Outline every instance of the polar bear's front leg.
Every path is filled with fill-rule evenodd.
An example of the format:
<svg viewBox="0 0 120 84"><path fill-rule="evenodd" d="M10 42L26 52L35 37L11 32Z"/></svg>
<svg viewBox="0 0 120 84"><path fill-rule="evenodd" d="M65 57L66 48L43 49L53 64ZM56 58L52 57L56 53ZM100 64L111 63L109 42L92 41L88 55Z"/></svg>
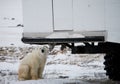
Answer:
<svg viewBox="0 0 120 84"><path fill-rule="evenodd" d="M29 66L27 65L21 64L23 65L20 65L18 72L18 79L21 80L25 80L30 78L29 73Z"/></svg>
<svg viewBox="0 0 120 84"><path fill-rule="evenodd" d="M43 79L42 75L44 68L44 66L41 66L39 69L38 74L40 79Z"/></svg>
<svg viewBox="0 0 120 84"><path fill-rule="evenodd" d="M38 69L36 68L31 68L31 77L33 80L37 80L38 78Z"/></svg>

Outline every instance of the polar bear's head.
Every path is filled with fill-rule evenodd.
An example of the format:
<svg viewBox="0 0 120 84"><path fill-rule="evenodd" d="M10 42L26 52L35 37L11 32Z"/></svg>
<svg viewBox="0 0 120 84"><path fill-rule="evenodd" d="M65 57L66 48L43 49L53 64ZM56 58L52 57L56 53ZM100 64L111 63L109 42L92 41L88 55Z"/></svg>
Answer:
<svg viewBox="0 0 120 84"><path fill-rule="evenodd" d="M46 46L44 46L40 48L40 52L46 56L49 54L49 48Z"/></svg>
<svg viewBox="0 0 120 84"><path fill-rule="evenodd" d="M44 47L39 47L39 50L40 54L44 55L42 56L47 56L49 53L49 48L46 46L42 46Z"/></svg>
<svg viewBox="0 0 120 84"><path fill-rule="evenodd" d="M43 56L47 56L49 53L49 48L47 46L43 46L43 47L38 46L38 48L37 46L33 52L35 51L36 52Z"/></svg>

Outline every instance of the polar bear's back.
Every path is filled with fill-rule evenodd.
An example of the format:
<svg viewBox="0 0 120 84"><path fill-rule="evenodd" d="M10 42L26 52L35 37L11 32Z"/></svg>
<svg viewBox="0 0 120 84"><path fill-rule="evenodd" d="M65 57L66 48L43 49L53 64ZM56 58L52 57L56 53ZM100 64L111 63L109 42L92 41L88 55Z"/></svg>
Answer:
<svg viewBox="0 0 120 84"><path fill-rule="evenodd" d="M36 61L40 62L39 61L40 59L40 55L38 50L33 50L32 52L27 54L21 61L22 64L31 64L31 62Z"/></svg>

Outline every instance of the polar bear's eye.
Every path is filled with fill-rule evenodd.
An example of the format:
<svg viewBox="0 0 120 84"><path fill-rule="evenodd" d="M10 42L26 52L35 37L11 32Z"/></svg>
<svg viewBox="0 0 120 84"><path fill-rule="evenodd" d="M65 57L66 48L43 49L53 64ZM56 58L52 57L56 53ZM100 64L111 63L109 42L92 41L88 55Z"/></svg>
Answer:
<svg viewBox="0 0 120 84"><path fill-rule="evenodd" d="M42 49L41 52L44 53L44 49Z"/></svg>

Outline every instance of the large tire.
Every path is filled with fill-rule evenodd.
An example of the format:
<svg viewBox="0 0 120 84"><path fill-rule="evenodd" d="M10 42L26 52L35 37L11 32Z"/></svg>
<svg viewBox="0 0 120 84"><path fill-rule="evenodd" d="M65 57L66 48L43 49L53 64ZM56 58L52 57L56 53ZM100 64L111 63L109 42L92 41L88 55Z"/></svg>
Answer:
<svg viewBox="0 0 120 84"><path fill-rule="evenodd" d="M109 78L110 79L116 81L120 81L120 57L118 52L114 53L116 52L112 53L106 54L105 58L104 56L105 62L104 61L105 68L104 69L106 70L106 74Z"/></svg>

